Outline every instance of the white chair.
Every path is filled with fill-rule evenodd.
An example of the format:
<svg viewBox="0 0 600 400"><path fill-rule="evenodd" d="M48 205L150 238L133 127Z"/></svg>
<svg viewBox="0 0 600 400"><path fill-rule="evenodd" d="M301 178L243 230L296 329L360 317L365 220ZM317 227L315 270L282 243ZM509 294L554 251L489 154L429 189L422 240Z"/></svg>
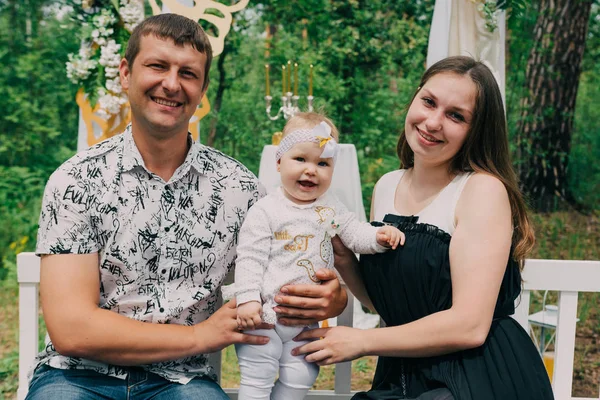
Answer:
<svg viewBox="0 0 600 400"><path fill-rule="evenodd" d="M600 395L594 398L576 398L571 396L575 339L578 292L600 292L600 261L591 261L527 260L523 276L524 286L514 317L525 329L529 329L528 315L531 290L550 290L559 292L557 332L555 342L555 358L553 382L553 390L557 400L587 400L600 399ZM17 261L19 288L19 318L20 322L19 361L19 377L18 400L24 399L28 389L27 375L38 350L38 314L39 258L33 253L22 253L17 256ZM307 397L311 400L325 400L329 399L344 400L351 398L351 364L347 362L336 365L335 378L335 391L311 391ZM338 319L338 325L352 326L352 307L348 307ZM221 370L221 353L216 353L210 358L217 371ZM232 400L237 400L237 389L224 388Z"/></svg>

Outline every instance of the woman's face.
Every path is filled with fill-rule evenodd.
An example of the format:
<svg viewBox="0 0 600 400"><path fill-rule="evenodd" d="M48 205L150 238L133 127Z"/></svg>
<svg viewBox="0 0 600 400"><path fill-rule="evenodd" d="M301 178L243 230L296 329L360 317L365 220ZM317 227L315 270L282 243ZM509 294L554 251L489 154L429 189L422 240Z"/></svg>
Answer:
<svg viewBox="0 0 600 400"><path fill-rule="evenodd" d="M477 91L476 86L468 75L460 75L450 72L433 75L419 91L410 106L405 122L405 134L407 142L414 153L415 164L422 163L433 165L441 165L449 162L458 153L464 142L472 121Z"/></svg>

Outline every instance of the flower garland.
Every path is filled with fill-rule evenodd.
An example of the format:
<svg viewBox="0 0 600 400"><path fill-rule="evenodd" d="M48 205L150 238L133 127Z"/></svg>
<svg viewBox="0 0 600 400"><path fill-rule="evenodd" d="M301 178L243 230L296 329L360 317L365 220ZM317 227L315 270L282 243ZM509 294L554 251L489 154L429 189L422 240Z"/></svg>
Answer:
<svg viewBox="0 0 600 400"><path fill-rule="evenodd" d="M478 10L483 16L485 21L485 25L489 32L494 32L498 26L498 13L503 10L510 10L518 16L524 13L527 6L527 0L471 0L471 2L476 3Z"/></svg>
<svg viewBox="0 0 600 400"><path fill-rule="evenodd" d="M144 19L144 8L142 0L67 0L67 5L73 8L72 18L81 23L81 29L80 33L81 45L78 54L69 54L69 60L66 64L66 70L68 79L75 84L83 88L92 107L98 102L99 108L97 114L107 119L112 116L118 114L122 107L128 100L120 84L119 71L119 65L127 42L134 27Z"/></svg>

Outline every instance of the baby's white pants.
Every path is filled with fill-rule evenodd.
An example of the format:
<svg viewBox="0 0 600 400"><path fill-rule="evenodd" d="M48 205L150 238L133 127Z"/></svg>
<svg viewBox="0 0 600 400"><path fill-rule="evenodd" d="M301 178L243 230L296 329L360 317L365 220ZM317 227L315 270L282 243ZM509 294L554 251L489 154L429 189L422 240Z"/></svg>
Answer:
<svg viewBox="0 0 600 400"><path fill-rule="evenodd" d="M276 323L275 329L245 331L246 334L268 336L271 340L265 345L235 344L240 369L241 377L238 400L302 400L315 381L320 367L316 364L305 361L304 355L296 356L291 355L291 350L308 342L298 342L291 340L305 329L317 328L318 324L308 327L288 327ZM274 382L278 372L280 377Z"/></svg>

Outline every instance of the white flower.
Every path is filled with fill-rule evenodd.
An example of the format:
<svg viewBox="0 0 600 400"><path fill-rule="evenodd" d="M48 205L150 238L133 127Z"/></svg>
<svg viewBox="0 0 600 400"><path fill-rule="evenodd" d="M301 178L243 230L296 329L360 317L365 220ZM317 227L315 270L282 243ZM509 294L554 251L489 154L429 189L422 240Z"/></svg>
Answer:
<svg viewBox="0 0 600 400"><path fill-rule="evenodd" d="M121 95L119 96L108 93L102 88L97 91L100 95L98 102L100 108L97 113L103 118L107 118L114 114L118 114L123 104L127 103L127 98Z"/></svg>
<svg viewBox="0 0 600 400"><path fill-rule="evenodd" d="M115 78L117 79L107 79L106 84L106 89L115 94L118 94L122 92L122 89L119 78Z"/></svg>
<svg viewBox="0 0 600 400"><path fill-rule="evenodd" d="M75 16L81 23L84 43L80 48L78 54L71 54L66 65L67 76L74 84L86 86L86 91L92 90L97 91L99 110L97 114L104 118L108 118L119 113L122 107L128 100L120 83L119 75L120 55L121 45L115 40L122 37L123 29L130 31L144 19L144 6L142 0L119 0L120 7L117 11L110 4L103 7L90 7L92 2L88 0L67 0L69 4L82 6L83 11ZM105 80L97 83L88 79L95 73ZM98 69L103 70L103 75L99 73Z"/></svg>
<svg viewBox="0 0 600 400"><path fill-rule="evenodd" d="M105 45L101 47L101 54L99 62L101 66L110 67L118 67L120 63L121 57L119 53L118 54L121 45L116 43L115 41L111 39Z"/></svg>
<svg viewBox="0 0 600 400"><path fill-rule="evenodd" d="M119 74L119 68L113 67L106 67L105 70L105 74L106 78L114 78L118 76Z"/></svg>
<svg viewBox="0 0 600 400"><path fill-rule="evenodd" d="M144 11L142 3L140 1L132 0L121 0L120 2L121 6L119 10L119 14L124 23L127 30L131 32L144 18Z"/></svg>
<svg viewBox="0 0 600 400"><path fill-rule="evenodd" d="M340 225L335 222L335 219L332 219L330 223L326 228L326 233L332 238L338 234L340 229Z"/></svg>
<svg viewBox="0 0 600 400"><path fill-rule="evenodd" d="M116 24L117 20L116 18L113 14L109 9L103 9L100 14L101 15L97 15L92 18L93 24L98 28L106 28L110 25Z"/></svg>
<svg viewBox="0 0 600 400"><path fill-rule="evenodd" d="M76 84L86 79L90 75L91 71L97 67L97 64L95 60L90 60L87 55L85 51L80 50L79 56L75 56L71 54L69 56L69 60L66 64L67 76L69 80Z"/></svg>

